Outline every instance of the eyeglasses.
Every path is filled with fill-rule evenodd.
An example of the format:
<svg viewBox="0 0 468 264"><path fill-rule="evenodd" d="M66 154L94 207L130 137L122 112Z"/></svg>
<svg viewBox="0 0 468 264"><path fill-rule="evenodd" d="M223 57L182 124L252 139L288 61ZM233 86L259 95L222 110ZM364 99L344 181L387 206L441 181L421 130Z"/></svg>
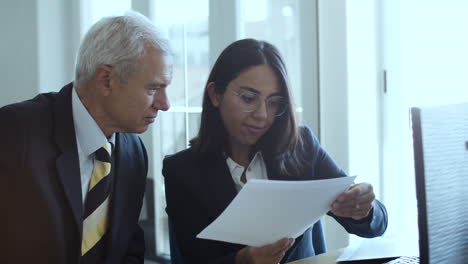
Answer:
<svg viewBox="0 0 468 264"><path fill-rule="evenodd" d="M238 97L238 102L241 112L253 112L257 111L260 107L262 103L261 99L259 94L255 93L249 91L237 92L233 89L229 87L226 88L232 92L232 93ZM286 99L282 96L272 96L265 99L265 102L268 115L279 116L285 113L287 105Z"/></svg>

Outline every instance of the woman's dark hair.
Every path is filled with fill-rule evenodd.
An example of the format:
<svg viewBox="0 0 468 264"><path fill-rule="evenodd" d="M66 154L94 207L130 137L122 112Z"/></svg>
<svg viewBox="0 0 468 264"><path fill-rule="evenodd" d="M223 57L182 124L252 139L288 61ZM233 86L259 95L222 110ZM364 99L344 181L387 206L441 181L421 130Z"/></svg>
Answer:
<svg viewBox="0 0 468 264"><path fill-rule="evenodd" d="M280 87L280 94L285 97L287 104L285 113L275 118L274 122L270 128L258 141L254 147L254 151L260 150L264 156L272 161L283 174L299 173L303 163L299 150L303 147L299 134L285 65L278 50L270 43L253 39L243 39L230 44L221 54L215 63L207 81L204 93L200 129L198 135L190 141L192 148L201 154L218 153L224 151L229 152L228 134L225 128L218 108L214 107L208 95L208 84L214 83L216 93L220 95L224 94L229 83L243 72L254 66L261 65L268 65L272 68L278 79Z"/></svg>

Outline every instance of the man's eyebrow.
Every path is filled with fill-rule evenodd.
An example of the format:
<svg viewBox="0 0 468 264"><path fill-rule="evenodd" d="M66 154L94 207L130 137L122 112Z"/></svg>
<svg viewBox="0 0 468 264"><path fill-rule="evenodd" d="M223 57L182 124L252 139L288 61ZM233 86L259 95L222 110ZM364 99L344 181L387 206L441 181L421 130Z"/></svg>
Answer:
<svg viewBox="0 0 468 264"><path fill-rule="evenodd" d="M154 87L165 86L168 84L164 82L152 82L150 83L149 83L145 86L148 87Z"/></svg>

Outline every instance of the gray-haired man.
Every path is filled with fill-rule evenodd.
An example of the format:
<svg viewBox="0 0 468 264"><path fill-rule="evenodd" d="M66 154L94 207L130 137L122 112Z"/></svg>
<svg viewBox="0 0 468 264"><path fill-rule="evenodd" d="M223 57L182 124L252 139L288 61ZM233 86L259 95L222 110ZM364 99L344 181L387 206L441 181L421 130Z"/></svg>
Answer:
<svg viewBox="0 0 468 264"><path fill-rule="evenodd" d="M134 133L143 133L154 120L159 110L165 111L170 107L165 91L172 78L172 59L169 45L148 19L133 11L124 16L108 17L97 22L89 31L81 44L77 60L75 81L65 86L57 93L40 94L31 100L6 106L0 109L0 141L0 179L3 187L0 193L0 206L2 213L0 224L2 231L0 263L143 263L144 249L143 233L138 223L145 187L148 162L145 149L140 139Z"/></svg>

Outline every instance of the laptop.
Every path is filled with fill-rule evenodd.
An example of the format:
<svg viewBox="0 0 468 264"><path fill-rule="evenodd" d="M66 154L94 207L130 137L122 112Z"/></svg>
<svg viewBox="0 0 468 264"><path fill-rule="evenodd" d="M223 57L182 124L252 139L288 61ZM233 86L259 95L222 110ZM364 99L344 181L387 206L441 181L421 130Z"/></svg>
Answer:
<svg viewBox="0 0 468 264"><path fill-rule="evenodd" d="M415 107L411 109L413 136L413 142L416 188L418 207L419 244L420 255L419 259L404 257L388 262L388 264L405 263L438 264L468 264L468 103L462 104L428 107Z"/></svg>

